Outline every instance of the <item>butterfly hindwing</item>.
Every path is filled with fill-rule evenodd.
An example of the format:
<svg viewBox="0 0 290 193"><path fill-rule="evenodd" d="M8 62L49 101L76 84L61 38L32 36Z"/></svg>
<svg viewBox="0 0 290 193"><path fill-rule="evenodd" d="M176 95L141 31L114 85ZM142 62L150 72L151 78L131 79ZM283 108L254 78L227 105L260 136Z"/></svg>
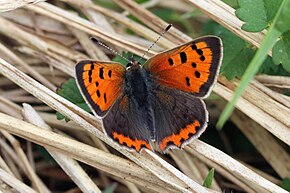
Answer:
<svg viewBox="0 0 290 193"><path fill-rule="evenodd" d="M135 151L140 152L142 148L152 149L150 143L150 131L146 127L146 123L144 122L144 118L145 112L137 109L138 107L130 97L123 95L116 101L106 116L103 120L103 124L107 134L109 136L115 141L121 145L126 147L130 149L137 150Z"/></svg>
<svg viewBox="0 0 290 193"><path fill-rule="evenodd" d="M219 69L221 63L222 53L222 44L220 38L213 36L208 36L199 38L180 46L168 51L166 51L155 56L150 59L145 63L144 67L148 73L152 74L153 77L157 83L173 88L181 90L187 92L191 93L195 96L199 97L203 97L207 96L210 91L212 86L216 80Z"/></svg>
<svg viewBox="0 0 290 193"><path fill-rule="evenodd" d="M207 125L208 118L208 114L204 103L201 99L197 98L190 94L179 90L173 89L166 87L161 86L153 92L155 96L153 105L155 117L155 124L156 140L158 144L161 151L164 152L171 147L176 147L180 148L184 146L183 145L188 143L191 139L199 137L205 129Z"/></svg>
<svg viewBox="0 0 290 193"><path fill-rule="evenodd" d="M76 74L77 82L82 94L93 111L99 116L103 117L121 94L125 85L124 78L126 70L121 64L113 62L100 62L87 60L83 60L76 65Z"/></svg>

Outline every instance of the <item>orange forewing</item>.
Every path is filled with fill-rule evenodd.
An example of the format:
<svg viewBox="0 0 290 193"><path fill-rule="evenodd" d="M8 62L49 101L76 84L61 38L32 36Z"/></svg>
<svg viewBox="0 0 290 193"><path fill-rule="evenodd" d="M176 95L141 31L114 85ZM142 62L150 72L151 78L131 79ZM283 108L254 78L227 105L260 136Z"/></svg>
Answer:
<svg viewBox="0 0 290 193"><path fill-rule="evenodd" d="M191 93L198 97L205 97L209 92L212 86L216 79L221 61L221 57L222 49L221 40L217 37L209 36L197 39L173 49L159 54L153 57L146 62L144 66L147 72L152 74L154 79L160 84L187 92Z"/></svg>
<svg viewBox="0 0 290 193"><path fill-rule="evenodd" d="M125 85L124 78L126 70L121 64L113 62L101 62L86 60L79 62L76 66L76 74L77 82L84 97L94 111L98 116L104 116L116 100L120 95Z"/></svg>

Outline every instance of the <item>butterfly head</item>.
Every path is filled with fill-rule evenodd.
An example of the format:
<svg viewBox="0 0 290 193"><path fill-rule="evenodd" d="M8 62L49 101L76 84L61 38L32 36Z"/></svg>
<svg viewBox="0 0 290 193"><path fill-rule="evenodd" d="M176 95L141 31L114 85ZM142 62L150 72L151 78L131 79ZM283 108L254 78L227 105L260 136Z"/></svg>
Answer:
<svg viewBox="0 0 290 193"><path fill-rule="evenodd" d="M126 68L127 71L136 71L140 69L141 67L141 63L138 61L136 61L132 59L127 65Z"/></svg>

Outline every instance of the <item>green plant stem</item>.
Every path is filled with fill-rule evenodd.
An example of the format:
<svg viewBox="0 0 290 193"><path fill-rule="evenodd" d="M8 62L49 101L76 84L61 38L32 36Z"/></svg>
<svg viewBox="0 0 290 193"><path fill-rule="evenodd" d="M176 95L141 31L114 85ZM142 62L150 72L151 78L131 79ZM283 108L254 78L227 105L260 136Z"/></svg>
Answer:
<svg viewBox="0 0 290 193"><path fill-rule="evenodd" d="M244 74L241 79L241 82L237 88L231 101L227 104L218 121L216 126L219 130L223 127L226 121L234 110L234 107L238 100L241 95L243 94L244 90L253 78L256 73L257 73L263 62L266 58L268 53L272 48L276 42L279 37L283 32L288 31L290 27L288 18L289 12L290 0L283 0L275 17L272 24L269 28L268 31L263 40L260 47L253 58Z"/></svg>
<svg viewBox="0 0 290 193"><path fill-rule="evenodd" d="M240 96L243 94L244 90L253 78L255 74L256 74L266 58L268 53L272 48L276 42L278 38L282 33L277 29L275 27L274 22L270 27L262 42L260 47L249 65L241 79L241 81L235 92L233 97L229 103L226 106L218 120L216 127L220 130L224 125L226 121L234 110L234 106L237 102Z"/></svg>

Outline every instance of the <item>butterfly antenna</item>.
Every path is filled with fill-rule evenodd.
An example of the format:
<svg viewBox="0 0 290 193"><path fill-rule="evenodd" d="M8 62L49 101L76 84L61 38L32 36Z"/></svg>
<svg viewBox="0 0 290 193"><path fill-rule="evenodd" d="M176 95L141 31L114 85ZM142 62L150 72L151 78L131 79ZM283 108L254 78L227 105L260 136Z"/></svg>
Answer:
<svg viewBox="0 0 290 193"><path fill-rule="evenodd" d="M119 56L125 60L130 63L134 63L133 62L129 60L115 50L104 44L94 37L90 37L91 40L95 43L105 48L110 51Z"/></svg>
<svg viewBox="0 0 290 193"><path fill-rule="evenodd" d="M138 61L139 63L141 59L145 57L144 56L148 55L147 54L151 49L164 35L172 26L172 24L169 24L163 31L159 36L149 47L145 53L144 51L144 53Z"/></svg>

